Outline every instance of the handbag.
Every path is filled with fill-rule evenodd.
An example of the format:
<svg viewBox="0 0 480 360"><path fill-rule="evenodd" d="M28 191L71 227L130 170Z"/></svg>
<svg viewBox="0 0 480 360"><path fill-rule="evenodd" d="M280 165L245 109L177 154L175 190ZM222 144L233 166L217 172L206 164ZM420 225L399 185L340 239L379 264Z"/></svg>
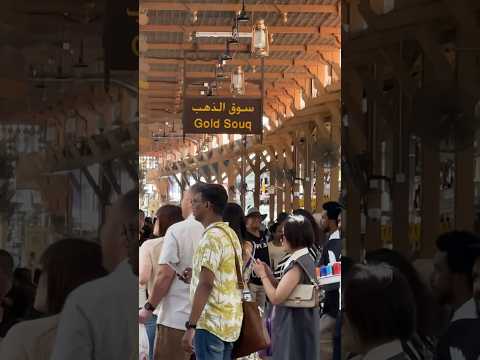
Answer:
<svg viewBox="0 0 480 360"><path fill-rule="evenodd" d="M261 317L256 301L248 301L242 297L243 318L240 336L234 344L232 354L232 358L234 359L246 356L266 348L270 345L270 338ZM246 287L242 275L237 253L232 239L226 231L220 227L216 227L224 232L229 238L234 250L235 258L235 266L238 288L243 291Z"/></svg>
<svg viewBox="0 0 480 360"><path fill-rule="evenodd" d="M272 310L270 313L266 318L264 322L265 322L266 329L271 339L272 333L272 324L275 311L275 307L274 306ZM259 354L260 358L270 357L273 356L273 344L271 343L268 347L260 351Z"/></svg>
<svg viewBox="0 0 480 360"><path fill-rule="evenodd" d="M320 302L324 299L324 292L321 288L320 284L312 277L310 275L304 266L301 262L297 262L308 277L311 284L298 284L282 305L287 307L300 308L315 308L320 306Z"/></svg>

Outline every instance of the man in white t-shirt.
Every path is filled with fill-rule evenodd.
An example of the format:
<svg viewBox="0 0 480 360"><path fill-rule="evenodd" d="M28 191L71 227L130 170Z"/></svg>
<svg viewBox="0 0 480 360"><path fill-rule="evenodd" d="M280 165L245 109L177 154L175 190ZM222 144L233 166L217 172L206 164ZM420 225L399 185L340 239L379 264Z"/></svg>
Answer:
<svg viewBox="0 0 480 360"><path fill-rule="evenodd" d="M165 234L163 246L159 261L159 269L153 290L143 309L139 310L139 320L142 324L151 317L153 311L159 306L158 321L158 330L155 347L155 360L182 360L190 358L182 349L181 342L191 309L189 284L185 283L180 277L186 269L192 267L193 254L202 236L204 229L203 225L192 217L192 208L191 201L198 188L197 184L189 188L184 194L182 201L182 213L186 220L172 225Z"/></svg>
<svg viewBox="0 0 480 360"><path fill-rule="evenodd" d="M131 310L138 305L138 195L138 189L134 189L123 195L114 203L107 213L106 220L102 227L100 235L102 250L103 264L109 275L84 284L73 290L68 297L61 313L56 335L53 352L50 360L128 360L138 358L138 333L136 313ZM84 265L88 266L87 258Z"/></svg>

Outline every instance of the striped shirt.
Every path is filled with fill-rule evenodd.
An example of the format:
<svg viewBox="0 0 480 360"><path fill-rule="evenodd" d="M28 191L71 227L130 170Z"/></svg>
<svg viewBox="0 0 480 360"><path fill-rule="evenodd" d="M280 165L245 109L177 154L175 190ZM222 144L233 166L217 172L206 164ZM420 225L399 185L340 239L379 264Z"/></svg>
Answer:
<svg viewBox="0 0 480 360"><path fill-rule="evenodd" d="M402 342L402 344L405 354L409 360L424 360L433 359L436 347L436 338L427 336L422 336L415 333L410 340Z"/></svg>
<svg viewBox="0 0 480 360"><path fill-rule="evenodd" d="M273 274L275 278L275 279L280 280L283 275L286 266L292 254L286 254L283 258L282 257L273 271ZM314 245L313 247L309 248L308 249L310 255L316 264L320 258L320 250Z"/></svg>

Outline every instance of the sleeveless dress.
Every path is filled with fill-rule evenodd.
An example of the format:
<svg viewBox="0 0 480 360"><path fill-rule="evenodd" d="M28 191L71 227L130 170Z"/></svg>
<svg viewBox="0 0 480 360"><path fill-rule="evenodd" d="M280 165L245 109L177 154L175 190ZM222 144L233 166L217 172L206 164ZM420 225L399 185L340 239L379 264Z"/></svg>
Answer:
<svg viewBox="0 0 480 360"><path fill-rule="evenodd" d="M319 336L320 330L319 326L320 320L319 308L293 308L280 305L276 305L274 311L272 330L272 347L273 353L272 360L288 360L297 359L320 360ZM284 269L284 274L291 270L296 263L300 261L313 278L315 271L315 264L313 259L308 253L293 261ZM307 276L302 270L301 284L311 284Z"/></svg>

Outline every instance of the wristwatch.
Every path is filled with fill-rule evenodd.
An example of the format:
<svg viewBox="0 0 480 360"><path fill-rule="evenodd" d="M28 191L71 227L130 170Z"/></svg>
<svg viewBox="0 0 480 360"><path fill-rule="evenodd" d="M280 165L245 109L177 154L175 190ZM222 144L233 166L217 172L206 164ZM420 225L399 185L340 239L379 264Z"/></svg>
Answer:
<svg viewBox="0 0 480 360"><path fill-rule="evenodd" d="M195 324L191 324L188 320L185 324L185 328L188 329L196 329L196 325Z"/></svg>
<svg viewBox="0 0 480 360"><path fill-rule="evenodd" d="M144 308L149 311L153 312L156 309L151 303L147 302L144 304Z"/></svg>

